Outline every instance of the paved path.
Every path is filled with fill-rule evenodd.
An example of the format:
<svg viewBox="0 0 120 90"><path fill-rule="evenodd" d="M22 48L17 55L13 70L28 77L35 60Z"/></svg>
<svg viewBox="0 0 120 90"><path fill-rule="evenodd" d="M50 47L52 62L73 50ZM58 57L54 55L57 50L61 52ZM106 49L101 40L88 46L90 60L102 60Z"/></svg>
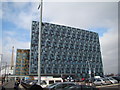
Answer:
<svg viewBox="0 0 120 90"><path fill-rule="evenodd" d="M101 86L96 87L99 88L101 90L120 90L120 83L118 84L107 85Z"/></svg>
<svg viewBox="0 0 120 90"><path fill-rule="evenodd" d="M10 82L4 84L3 86L5 89L6 90L15 90L14 87L14 83L16 82L12 81L8 81ZM20 85L19 84L19 89L17 90L26 90ZM0 85L0 90L1 90L2 87Z"/></svg>

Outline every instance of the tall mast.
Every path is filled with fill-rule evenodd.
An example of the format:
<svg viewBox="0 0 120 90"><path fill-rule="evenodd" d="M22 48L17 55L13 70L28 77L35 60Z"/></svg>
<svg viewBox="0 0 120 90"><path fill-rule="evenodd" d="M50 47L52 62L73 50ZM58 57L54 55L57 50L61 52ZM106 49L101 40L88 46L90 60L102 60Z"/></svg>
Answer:
<svg viewBox="0 0 120 90"><path fill-rule="evenodd" d="M14 64L14 45L12 48L12 52L11 63L11 70L13 70Z"/></svg>
<svg viewBox="0 0 120 90"><path fill-rule="evenodd" d="M40 4L38 8L39 9L40 7L40 15L39 28L39 38L38 51L38 83L40 86L41 78L41 64L40 66L41 62L41 37L42 33L41 35L42 27L42 2L44 1L41 0Z"/></svg>

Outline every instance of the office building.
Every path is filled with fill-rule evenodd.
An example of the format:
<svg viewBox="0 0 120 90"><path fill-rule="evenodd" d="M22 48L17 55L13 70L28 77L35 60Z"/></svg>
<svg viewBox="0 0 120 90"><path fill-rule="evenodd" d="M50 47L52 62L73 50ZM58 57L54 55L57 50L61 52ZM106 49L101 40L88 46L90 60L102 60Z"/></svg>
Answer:
<svg viewBox="0 0 120 90"><path fill-rule="evenodd" d="M17 49L16 61L15 74L15 75L19 75L24 76L25 75L29 75L29 64L30 50L28 49Z"/></svg>
<svg viewBox="0 0 120 90"><path fill-rule="evenodd" d="M70 27L66 26L53 24L49 23L42 23L42 27L41 46L41 75L62 76L60 75L74 75L78 77L89 77L89 72L91 71L92 74L90 75L98 75L102 76L103 74L103 68L101 55L99 39L98 33L93 32L77 28ZM39 24L37 21L33 21L32 23L31 40L30 60L29 74L32 75L37 75L38 67L38 45L39 37L38 39L39 31Z"/></svg>

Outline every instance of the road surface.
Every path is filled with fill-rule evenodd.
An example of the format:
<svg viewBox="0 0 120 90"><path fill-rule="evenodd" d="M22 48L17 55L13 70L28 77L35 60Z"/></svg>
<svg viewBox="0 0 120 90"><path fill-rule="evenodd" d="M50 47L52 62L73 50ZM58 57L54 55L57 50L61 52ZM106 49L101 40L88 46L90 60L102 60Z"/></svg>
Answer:
<svg viewBox="0 0 120 90"><path fill-rule="evenodd" d="M15 81L8 81L10 82L6 82L3 86L5 89L6 90L15 90L14 87L14 85ZM26 90L20 85L19 84L19 89L17 90ZM2 86L0 86L0 90L1 90Z"/></svg>
<svg viewBox="0 0 120 90"><path fill-rule="evenodd" d="M120 84L114 84L112 85L107 85L96 87L99 88L101 90L120 90Z"/></svg>

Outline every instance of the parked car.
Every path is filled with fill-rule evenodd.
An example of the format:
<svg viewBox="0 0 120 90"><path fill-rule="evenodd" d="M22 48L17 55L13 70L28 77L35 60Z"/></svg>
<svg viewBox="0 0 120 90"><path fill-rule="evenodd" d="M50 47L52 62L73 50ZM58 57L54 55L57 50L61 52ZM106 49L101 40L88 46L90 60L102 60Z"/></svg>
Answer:
<svg viewBox="0 0 120 90"><path fill-rule="evenodd" d="M113 84L117 83L119 82L111 77L105 77Z"/></svg>
<svg viewBox="0 0 120 90"><path fill-rule="evenodd" d="M108 85L111 84L110 80L106 78L104 78L102 79L106 82L104 83Z"/></svg>
<svg viewBox="0 0 120 90"><path fill-rule="evenodd" d="M37 84L38 80L34 80L29 83L31 85Z"/></svg>
<svg viewBox="0 0 120 90"><path fill-rule="evenodd" d="M69 86L64 88L63 90L99 90L99 88L96 88L92 86L84 85L76 85L74 86Z"/></svg>
<svg viewBox="0 0 120 90"><path fill-rule="evenodd" d="M92 83L92 81L95 81L89 78L88 78L84 80L86 84L87 83Z"/></svg>
<svg viewBox="0 0 120 90"><path fill-rule="evenodd" d="M45 89L52 90L63 90L64 88L70 86L68 87L73 86L77 85L76 84L72 82L58 82L60 83L55 83L50 85L46 87L45 88Z"/></svg>
<svg viewBox="0 0 120 90"><path fill-rule="evenodd" d="M28 84L33 81L31 80L25 80L24 83L26 84Z"/></svg>
<svg viewBox="0 0 120 90"><path fill-rule="evenodd" d="M94 79L94 82L92 82L96 85L105 85L106 84L104 79L100 78Z"/></svg>
<svg viewBox="0 0 120 90"><path fill-rule="evenodd" d="M113 76L112 78L118 81L119 84L120 81L120 76Z"/></svg>
<svg viewBox="0 0 120 90"><path fill-rule="evenodd" d="M45 80L41 80L41 83L40 84L43 88L47 86L47 84ZM32 85L37 84L38 86L38 80L31 80L33 81L29 82L29 85Z"/></svg>

